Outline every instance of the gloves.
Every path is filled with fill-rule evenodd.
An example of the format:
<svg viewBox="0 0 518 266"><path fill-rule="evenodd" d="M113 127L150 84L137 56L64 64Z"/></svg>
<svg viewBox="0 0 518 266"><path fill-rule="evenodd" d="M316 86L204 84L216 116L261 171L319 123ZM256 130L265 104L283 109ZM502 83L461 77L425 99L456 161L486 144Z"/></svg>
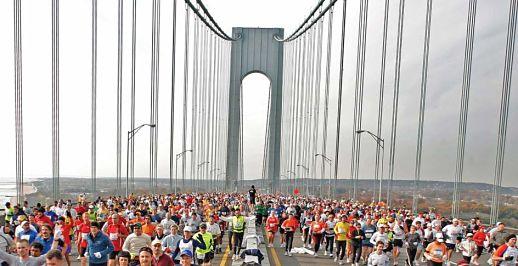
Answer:
<svg viewBox="0 0 518 266"><path fill-rule="evenodd" d="M103 257L102 256L100 252L96 252L95 251L94 256L99 259L99 258Z"/></svg>

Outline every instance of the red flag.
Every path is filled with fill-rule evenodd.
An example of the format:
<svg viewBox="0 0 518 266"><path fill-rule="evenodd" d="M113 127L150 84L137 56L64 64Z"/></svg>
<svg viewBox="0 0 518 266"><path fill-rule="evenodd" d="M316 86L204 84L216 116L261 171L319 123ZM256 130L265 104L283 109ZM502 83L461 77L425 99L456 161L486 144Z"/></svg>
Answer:
<svg viewBox="0 0 518 266"><path fill-rule="evenodd" d="M298 188L295 188L294 190L294 194L297 195L300 193Z"/></svg>

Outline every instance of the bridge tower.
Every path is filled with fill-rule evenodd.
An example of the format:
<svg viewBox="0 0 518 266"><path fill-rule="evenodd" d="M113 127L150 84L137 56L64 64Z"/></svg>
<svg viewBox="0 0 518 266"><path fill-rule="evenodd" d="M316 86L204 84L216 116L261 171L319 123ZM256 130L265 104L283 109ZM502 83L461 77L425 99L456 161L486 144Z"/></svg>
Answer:
<svg viewBox="0 0 518 266"><path fill-rule="evenodd" d="M267 184L271 193L277 192L279 182L281 132L282 102L283 44L274 38L283 38L284 28L248 28L236 27L232 29L233 37L238 40L232 42L231 53L231 61L229 97L228 134L226 171L226 189L236 189L238 181L238 169L241 164L241 159L239 155L239 149L241 141L241 118L242 82L245 77L252 73L262 73L270 79L270 107L268 115L268 123L267 157L266 170Z"/></svg>

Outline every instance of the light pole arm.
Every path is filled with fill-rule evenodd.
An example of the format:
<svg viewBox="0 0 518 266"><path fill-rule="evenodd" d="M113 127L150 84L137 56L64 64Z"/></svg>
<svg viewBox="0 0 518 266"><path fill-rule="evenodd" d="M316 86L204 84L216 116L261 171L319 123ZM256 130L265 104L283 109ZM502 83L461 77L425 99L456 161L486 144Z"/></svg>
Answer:
<svg viewBox="0 0 518 266"><path fill-rule="evenodd" d="M315 154L315 157L321 156L327 161L330 163L332 162L332 160L326 156L322 154Z"/></svg>
<svg viewBox="0 0 518 266"><path fill-rule="evenodd" d="M370 135L376 142L382 148L384 148L384 139L367 130L360 130L356 131L357 134L366 133Z"/></svg>
<svg viewBox="0 0 518 266"><path fill-rule="evenodd" d="M143 124L139 126L130 131L128 131L128 140L129 140L134 137L134 136L139 130L145 126L148 126L152 128L156 127L156 125L154 124Z"/></svg>

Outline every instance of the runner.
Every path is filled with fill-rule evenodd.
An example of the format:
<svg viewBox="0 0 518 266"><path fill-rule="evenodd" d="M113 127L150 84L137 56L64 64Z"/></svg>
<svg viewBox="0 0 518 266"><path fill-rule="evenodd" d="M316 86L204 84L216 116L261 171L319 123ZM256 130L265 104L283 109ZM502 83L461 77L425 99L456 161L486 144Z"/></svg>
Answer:
<svg viewBox="0 0 518 266"><path fill-rule="evenodd" d="M289 214L288 219L287 219L282 223L281 228L285 231L286 239L285 252L285 256L290 256L291 258L292 254L291 251L293 247L293 243L294 233L299 226L299 222L298 221L294 216L294 214Z"/></svg>
<svg viewBox="0 0 518 266"><path fill-rule="evenodd" d="M513 266L517 265L518 251L516 246L517 238L515 234L509 234L505 240L506 242L497 249L493 254L492 259L495 264L501 266Z"/></svg>
<svg viewBox="0 0 518 266"><path fill-rule="evenodd" d="M335 225L334 230L336 237L337 247L335 261L336 263L339 259L339 265L343 265L344 261L343 260L346 254L346 248L347 242L350 238L349 239L350 233L350 225L347 221L347 217L344 213L340 217L340 222L339 222Z"/></svg>
<svg viewBox="0 0 518 266"><path fill-rule="evenodd" d="M275 212L273 211L271 211L269 216L266 221L266 225L265 228L267 233L268 243L268 247L273 247L274 243L275 235L278 229L279 223L279 219L275 216Z"/></svg>
<svg viewBox="0 0 518 266"><path fill-rule="evenodd" d="M440 233L435 236L435 238L434 242L430 243L426 249L424 256L428 259L429 263L430 266L438 266L443 265L443 262L447 261L448 258L447 253L448 249L446 245L444 244L444 240L443 235Z"/></svg>
<svg viewBox="0 0 518 266"><path fill-rule="evenodd" d="M326 224L325 237L325 241L326 245L325 247L324 256L327 256L329 253L329 257L333 257L334 249L335 235L334 230L336 223L335 219L334 214L331 213L327 218ZM360 244L360 248L361 250L361 246Z"/></svg>

